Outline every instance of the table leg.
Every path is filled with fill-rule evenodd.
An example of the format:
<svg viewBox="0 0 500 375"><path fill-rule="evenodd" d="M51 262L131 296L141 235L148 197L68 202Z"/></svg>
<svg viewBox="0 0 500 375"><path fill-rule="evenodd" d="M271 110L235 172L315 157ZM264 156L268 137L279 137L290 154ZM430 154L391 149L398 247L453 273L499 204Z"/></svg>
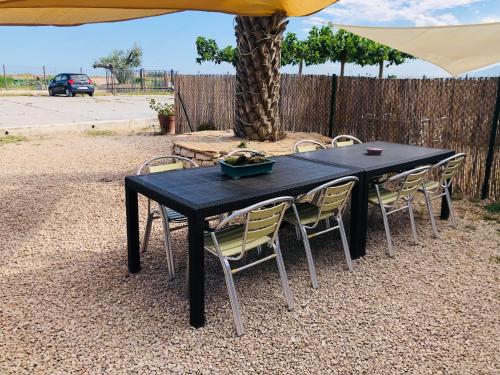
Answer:
<svg viewBox="0 0 500 375"><path fill-rule="evenodd" d="M189 251L189 284L190 306L190 324L197 328L204 326L205 322L204 299L204 286L205 282L204 265L204 218L197 216L189 216L188 221L189 227L188 231Z"/></svg>
<svg viewBox="0 0 500 375"><path fill-rule="evenodd" d="M440 219L442 220L446 220L449 218L450 212L450 211L447 200L445 195L443 195L442 198L441 206L441 210ZM450 183L449 189L450 197L452 194L452 186Z"/></svg>
<svg viewBox="0 0 500 375"><path fill-rule="evenodd" d="M351 257L355 259L365 255L367 228L368 190L368 182L364 174L359 177L359 181L355 186L352 193L351 204L351 214L350 237L350 247Z"/></svg>
<svg viewBox="0 0 500 375"><path fill-rule="evenodd" d="M140 258L139 235L138 206L138 193L126 187L126 210L127 232L128 254L128 269L130 273L136 273L140 271Z"/></svg>

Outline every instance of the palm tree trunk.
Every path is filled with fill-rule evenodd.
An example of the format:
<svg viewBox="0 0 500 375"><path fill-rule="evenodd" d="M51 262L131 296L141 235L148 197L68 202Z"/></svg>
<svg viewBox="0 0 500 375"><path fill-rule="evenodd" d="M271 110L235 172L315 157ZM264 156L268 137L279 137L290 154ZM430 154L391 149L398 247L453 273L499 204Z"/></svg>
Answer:
<svg viewBox="0 0 500 375"><path fill-rule="evenodd" d="M341 66L340 77L344 77L344 74L346 61L342 60L344 61L341 61Z"/></svg>
<svg viewBox="0 0 500 375"><path fill-rule="evenodd" d="M384 62L385 61L380 61L379 64L379 74L378 78L383 78Z"/></svg>
<svg viewBox="0 0 500 375"><path fill-rule="evenodd" d="M280 87L281 45L287 22L285 14L278 13L268 17L258 17L236 16L235 32L237 43L238 62L236 68L235 135L253 140L265 141L266 140L275 141L284 136L280 130L280 122L278 110Z"/></svg>

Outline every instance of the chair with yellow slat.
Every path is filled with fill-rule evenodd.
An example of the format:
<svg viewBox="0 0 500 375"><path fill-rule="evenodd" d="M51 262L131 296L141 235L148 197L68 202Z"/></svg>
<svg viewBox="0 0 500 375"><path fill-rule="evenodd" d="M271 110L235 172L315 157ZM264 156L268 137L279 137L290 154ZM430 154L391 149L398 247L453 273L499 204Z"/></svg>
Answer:
<svg viewBox="0 0 500 375"><path fill-rule="evenodd" d="M313 140L303 139L304 140L300 140L294 144L293 148L293 152L296 153L308 152L315 151L328 148L325 145L319 142Z"/></svg>
<svg viewBox="0 0 500 375"><path fill-rule="evenodd" d="M147 205L147 218L143 242L141 249L144 253L147 249L151 232L153 221L157 219L161 219L163 228L165 250L170 281L175 277L175 272L172 252L171 237L171 231L177 230L185 227L187 223L187 218L174 210L161 205L157 202L157 208L153 209L151 203L151 199L148 198ZM168 172L181 169L199 167L197 163L187 158L174 155L165 155L148 160L141 165L137 171L137 175L152 173L157 173ZM171 228L170 224L181 224Z"/></svg>
<svg viewBox="0 0 500 375"><path fill-rule="evenodd" d="M434 236L438 238L438 232L433 212L432 201L441 197L445 196L448 204L453 226L457 227L457 218L452 203L450 192L450 187L454 177L464 162L466 154L464 153L460 153L447 158L432 166L432 170L439 170L439 176L438 180L424 180L420 189L418 190L424 194L426 202Z"/></svg>
<svg viewBox="0 0 500 375"><path fill-rule="evenodd" d="M328 232L338 229L340 233L343 247L349 271L352 271L352 262L343 223L342 216L345 207L355 183L359 180L354 176L349 176L331 181L316 188L297 199L292 208L287 211L284 220L295 226L297 239L302 239L306 255L311 281L313 288L318 288L318 283L310 246L309 239ZM312 231L316 229L321 220L326 222L326 229L309 234L308 231ZM337 225L331 228L329 218L334 218ZM303 201L308 197L314 197L311 202Z"/></svg>
<svg viewBox="0 0 500 375"><path fill-rule="evenodd" d="M238 336L242 335L244 331L239 304L233 278L234 274L258 264L272 259L276 259L284 294L289 310L293 310L294 306L293 297L289 285L283 261L278 237L278 233L284 213L293 203L294 197L277 197L234 212L218 224L212 232L205 234L205 250L218 257L221 262L230 299L236 330ZM245 262L243 266L232 268L233 263L245 259L248 253L257 249L266 244L272 249L273 253L249 262ZM240 221L244 223L230 224Z"/></svg>
<svg viewBox="0 0 500 375"><path fill-rule="evenodd" d="M356 144L360 144L364 143L357 138L353 136L347 135L340 135L333 138L331 144L333 148L340 147L350 146Z"/></svg>
<svg viewBox="0 0 500 375"><path fill-rule="evenodd" d="M379 206L381 210L390 257L394 256L394 251L388 221L388 215L403 210L408 210L414 242L417 243L417 237L412 202L417 191L421 185L425 175L432 166L423 166L393 176L384 182L397 184L394 190L385 190L382 183L375 183L375 192L370 192L368 200L371 204ZM398 203L404 201L404 206L397 207Z"/></svg>

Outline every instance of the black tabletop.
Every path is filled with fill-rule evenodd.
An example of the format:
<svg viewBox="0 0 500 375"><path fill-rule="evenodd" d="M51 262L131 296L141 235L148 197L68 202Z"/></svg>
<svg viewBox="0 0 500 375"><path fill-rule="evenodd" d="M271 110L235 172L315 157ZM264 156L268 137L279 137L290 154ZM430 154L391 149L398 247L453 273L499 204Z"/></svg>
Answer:
<svg viewBox="0 0 500 375"><path fill-rule="evenodd" d="M317 163L287 156L274 158L275 162L272 173L264 175L250 176L235 180L221 174L219 166L203 168L196 168L137 176L126 177L127 186L167 206L182 212L202 211L205 215L225 212L229 209L241 208L259 201L281 195L294 195L304 193L316 186L337 178L362 172L354 168Z"/></svg>
<svg viewBox="0 0 500 375"><path fill-rule="evenodd" d="M347 166L360 169L367 172L383 173L386 169L402 168L411 167L415 165L430 162L434 162L438 159L453 155L455 153L450 150L424 147L418 146L392 143L388 142L376 141L344 147L302 153L294 155L296 158L328 164ZM382 155L369 155L365 152L367 147L372 147L383 148Z"/></svg>

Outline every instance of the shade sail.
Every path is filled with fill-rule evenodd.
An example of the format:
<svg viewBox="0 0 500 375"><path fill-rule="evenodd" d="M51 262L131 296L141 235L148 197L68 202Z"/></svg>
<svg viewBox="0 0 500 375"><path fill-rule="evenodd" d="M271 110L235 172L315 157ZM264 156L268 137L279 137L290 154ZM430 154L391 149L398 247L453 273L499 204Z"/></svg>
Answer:
<svg viewBox="0 0 500 375"><path fill-rule="evenodd" d="M251 16L267 16L277 12L283 12L290 16L302 16L314 13L337 1L337 0L189 0L144 0L138 1L124 0L0 0L0 25L46 25L69 26L90 23L109 22L156 16L186 10L195 10L217 12Z"/></svg>
<svg viewBox="0 0 500 375"><path fill-rule="evenodd" d="M483 24L448 26L401 28L371 27L340 25L335 24L334 26L407 53L430 62L439 66L454 76L500 62L500 22Z"/></svg>

